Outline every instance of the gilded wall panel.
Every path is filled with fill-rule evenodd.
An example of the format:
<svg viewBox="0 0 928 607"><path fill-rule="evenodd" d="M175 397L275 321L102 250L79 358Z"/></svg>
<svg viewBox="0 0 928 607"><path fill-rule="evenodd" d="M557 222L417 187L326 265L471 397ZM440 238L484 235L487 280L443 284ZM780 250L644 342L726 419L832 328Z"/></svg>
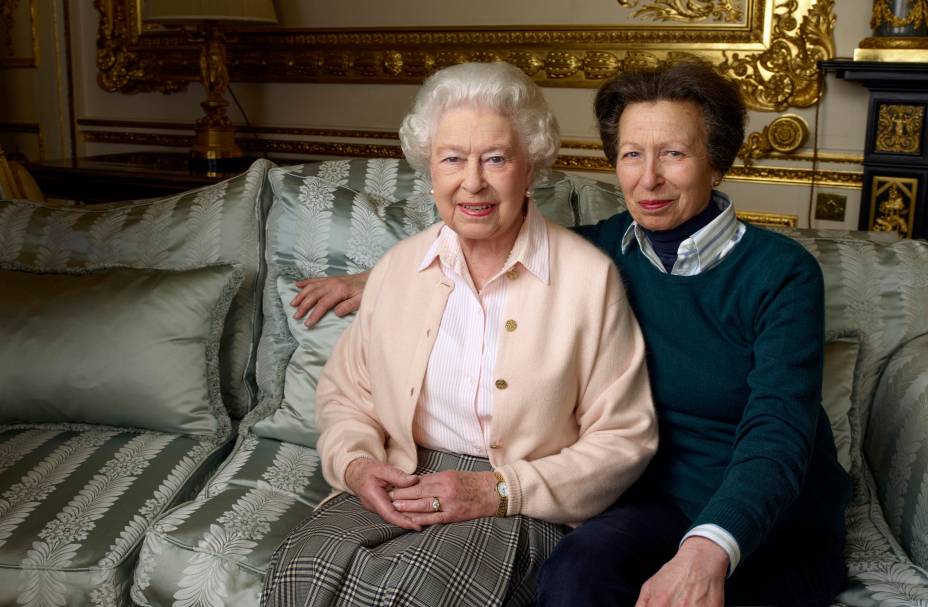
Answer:
<svg viewBox="0 0 928 607"><path fill-rule="evenodd" d="M921 134L924 121L925 111L925 105L895 104L881 104L879 108L877 130L874 151L885 153L895 153L911 155L921 155Z"/></svg>
<svg viewBox="0 0 928 607"><path fill-rule="evenodd" d="M458 62L504 60L515 63L542 85L593 88L618 71L663 63L685 55L712 61L719 71L740 84L751 109L774 111L814 105L823 93L815 62L834 56L834 0L707 0L695 3L687 0L616 0L614 25L513 25L479 26L442 25L418 27L258 28L239 31L229 49L231 78L238 81L289 82L416 83L436 70ZM198 77L197 50L180 32L143 25L140 18L140 0L94 0L101 15L97 61L100 85L107 91L179 90ZM525 15L532 15L532 0L522 0Z"/></svg>
<svg viewBox="0 0 928 607"><path fill-rule="evenodd" d="M0 0L0 67L36 67L38 54L37 0Z"/></svg>

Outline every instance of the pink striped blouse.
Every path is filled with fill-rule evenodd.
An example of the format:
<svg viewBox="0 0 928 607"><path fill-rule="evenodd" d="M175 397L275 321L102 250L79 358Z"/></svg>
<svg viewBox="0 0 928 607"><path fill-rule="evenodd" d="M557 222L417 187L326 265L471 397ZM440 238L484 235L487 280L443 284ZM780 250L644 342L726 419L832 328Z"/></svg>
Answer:
<svg viewBox="0 0 928 607"><path fill-rule="evenodd" d="M533 202L529 200L525 219L508 258L499 271L478 292L470 276L457 234L450 227L444 226L419 267L420 272L437 261L446 277L454 282L429 360L424 382L413 421L413 435L417 445L428 448L487 458L493 413L493 378L500 333L506 330L507 320L503 316L510 281L524 270L547 285L549 278L548 240L543 218Z"/></svg>

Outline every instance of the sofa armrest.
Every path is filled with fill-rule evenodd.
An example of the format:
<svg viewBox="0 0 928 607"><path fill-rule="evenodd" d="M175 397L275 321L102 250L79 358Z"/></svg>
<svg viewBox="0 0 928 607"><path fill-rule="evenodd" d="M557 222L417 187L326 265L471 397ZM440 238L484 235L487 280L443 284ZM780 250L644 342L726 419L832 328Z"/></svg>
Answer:
<svg viewBox="0 0 928 607"><path fill-rule="evenodd" d="M901 346L890 358L880 379L875 394L867 432L863 442L864 457L874 477L878 496L889 528L915 564L924 568L928 567L928 334L913 339Z"/></svg>

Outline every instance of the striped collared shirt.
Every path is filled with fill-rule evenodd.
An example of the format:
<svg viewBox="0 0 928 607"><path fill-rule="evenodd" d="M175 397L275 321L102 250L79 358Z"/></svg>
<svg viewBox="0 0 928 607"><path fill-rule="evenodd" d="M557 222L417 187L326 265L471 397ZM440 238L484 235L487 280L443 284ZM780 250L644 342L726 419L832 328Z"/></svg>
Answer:
<svg viewBox="0 0 928 607"><path fill-rule="evenodd" d="M419 267L420 272L437 261L446 277L453 281L453 287L446 305L437 337L430 356L424 382L413 421L414 442L423 447L483 457L487 457L493 410L493 378L500 333L505 325L504 313L510 282L524 270L535 278L547 284L549 279L548 237L544 219L533 203L529 200L525 219L508 258L499 271L477 292L468 270L458 236L451 228L444 226Z"/></svg>
<svg viewBox="0 0 928 607"><path fill-rule="evenodd" d="M746 226L737 219L731 202L726 194L714 190L710 204L717 204L721 212L714 220L680 243L677 258L670 273L674 275L690 276L699 274L718 264L734 247L742 239ZM622 242L622 252L624 255L635 240L643 254L662 272L667 272L643 230L634 221L625 232Z"/></svg>
<svg viewBox="0 0 928 607"><path fill-rule="evenodd" d="M706 271L718 264L728 255L742 238L746 229L745 225L737 219L733 206L728 196L721 192L713 190L712 198L709 204L717 204L721 212L714 220L681 242L678 249L677 258L670 273L674 275L693 276ZM711 540L725 550L729 558L729 576L740 562L740 546L733 536L722 527L712 524L703 524L695 527L685 534L681 543L690 537L697 536ZM633 222L625 232L622 242L622 253L626 254L633 241L636 241L644 256L661 272L667 273L665 268L643 230L638 226L637 222Z"/></svg>

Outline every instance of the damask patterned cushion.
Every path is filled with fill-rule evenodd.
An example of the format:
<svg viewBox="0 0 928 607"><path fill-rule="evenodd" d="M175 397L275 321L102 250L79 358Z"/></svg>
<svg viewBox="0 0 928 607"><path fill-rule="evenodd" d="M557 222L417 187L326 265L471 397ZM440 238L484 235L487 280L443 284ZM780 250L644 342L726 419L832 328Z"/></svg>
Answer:
<svg viewBox="0 0 928 607"><path fill-rule="evenodd" d="M876 479L876 487L889 529L916 565L928 569L928 333L909 342L893 355L882 375L876 393L868 431L864 444L864 453Z"/></svg>
<svg viewBox="0 0 928 607"><path fill-rule="evenodd" d="M907 240L894 242L843 234L834 236L824 231L794 230L791 235L808 248L822 266L826 292L826 339L857 335L860 347L851 398L851 475L854 482L854 492L847 516L848 536L846 555L849 577L847 589L838 596L839 604L866 607L928 607L928 575L923 568L911 562L910 557L919 558L916 537L925 537L925 479L928 456L925 451L925 401L926 361L924 340L928 325L928 242Z"/></svg>
<svg viewBox="0 0 928 607"><path fill-rule="evenodd" d="M132 597L138 605L157 605L178 607L215 606L257 607L264 576L271 555L288 533L310 515L313 508L331 491L323 480L317 453L312 449L247 434L240 439L232 456L194 501L180 506L159 519L147 533L135 575Z"/></svg>
<svg viewBox="0 0 928 607"><path fill-rule="evenodd" d="M890 355L904 343L928 330L925 312L928 307L928 244L924 241L903 240L889 244L840 234L834 236L827 231L795 230L791 235L808 249L821 265L825 283L826 341L849 336L858 336L860 348L852 393L850 413L852 476L859 479L861 466L861 442L866 433L877 382Z"/></svg>
<svg viewBox="0 0 928 607"><path fill-rule="evenodd" d="M260 291L263 286L263 220L272 200L265 179L270 162L260 159L240 176L203 188L170 197L125 203L61 208L19 201L0 201L0 267L13 267L42 272L60 272L121 266L164 269L188 269L223 263L237 265L243 273L244 283L233 301L224 330L220 355L220 373L223 398L232 418L240 418L255 404L254 353L261 325Z"/></svg>
<svg viewBox="0 0 928 607"><path fill-rule="evenodd" d="M55 605L109 607L129 604L128 590L141 541L150 522L176 503L189 498L227 450L212 441L155 432L138 433L89 427L47 425L39 427L0 427L0 604L35 607Z"/></svg>
<svg viewBox="0 0 928 607"><path fill-rule="evenodd" d="M293 282L300 278L353 273L370 269L390 246L438 221L427 179L414 171L405 161L381 159L355 159L325 162L271 170L268 176L274 190L274 204L267 223L268 244L267 248L268 278L264 301L265 319L258 355L258 382L261 392L261 406L243 422L257 434L314 448L318 434L315 428L314 396L317 378L339 336L352 320L328 315L311 330L293 319L289 303L298 291ZM597 221L623 209L623 199L616 187L554 171L534 189L533 200L550 220L566 225Z"/></svg>
<svg viewBox="0 0 928 607"><path fill-rule="evenodd" d="M0 423L76 422L225 438L231 427L219 390L218 365L219 343L228 307L242 280L241 272L228 264L184 271L114 268L75 274L41 274L0 270L0 385Z"/></svg>

